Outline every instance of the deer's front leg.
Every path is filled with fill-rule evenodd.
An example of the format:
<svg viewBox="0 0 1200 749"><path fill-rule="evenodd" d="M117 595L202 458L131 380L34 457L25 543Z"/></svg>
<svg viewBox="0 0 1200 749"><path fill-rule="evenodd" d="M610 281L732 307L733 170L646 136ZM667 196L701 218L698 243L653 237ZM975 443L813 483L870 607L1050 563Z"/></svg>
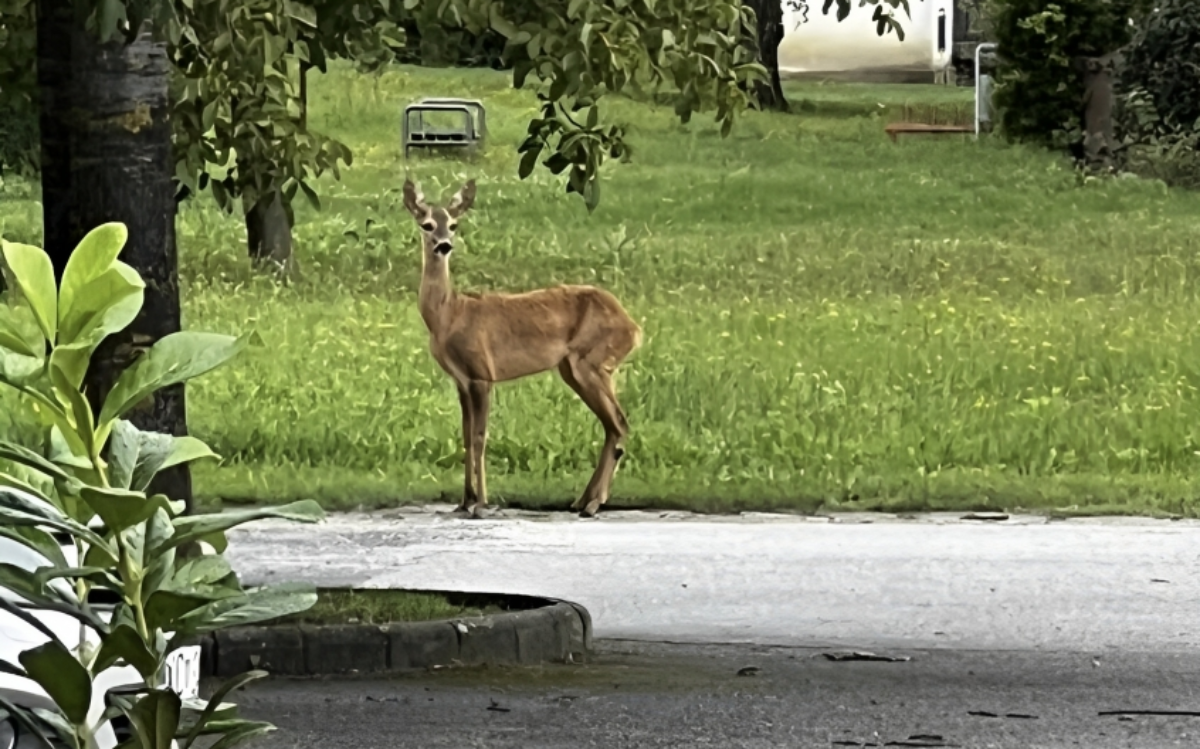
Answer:
<svg viewBox="0 0 1200 749"><path fill-rule="evenodd" d="M455 512L470 512L477 502L477 495L472 482L476 464L474 446L474 411L472 399L469 390L461 385L457 387L462 415L462 434L464 450L464 487L462 499Z"/></svg>
<svg viewBox="0 0 1200 749"><path fill-rule="evenodd" d="M486 447L490 407L491 381L475 380L470 383L469 392L472 409L472 452L475 462L475 487L478 501L473 510L473 515L478 518L482 510L487 504L486 471L485 467L486 457Z"/></svg>

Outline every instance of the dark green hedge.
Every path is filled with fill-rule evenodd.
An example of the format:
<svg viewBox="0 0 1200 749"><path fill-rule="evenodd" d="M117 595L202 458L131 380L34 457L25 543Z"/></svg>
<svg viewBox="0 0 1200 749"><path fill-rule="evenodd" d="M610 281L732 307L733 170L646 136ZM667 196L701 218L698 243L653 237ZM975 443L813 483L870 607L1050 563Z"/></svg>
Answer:
<svg viewBox="0 0 1200 749"><path fill-rule="evenodd" d="M1139 16L1146 0L1057 0L1048 4L1045 0L992 0L993 32L998 43L1000 60L996 78L996 100L1002 132L1011 139L1062 148L1076 145L1082 141L1081 127L1082 73L1078 63L1080 58L1097 57L1118 51L1128 43L1134 30L1128 19Z"/></svg>

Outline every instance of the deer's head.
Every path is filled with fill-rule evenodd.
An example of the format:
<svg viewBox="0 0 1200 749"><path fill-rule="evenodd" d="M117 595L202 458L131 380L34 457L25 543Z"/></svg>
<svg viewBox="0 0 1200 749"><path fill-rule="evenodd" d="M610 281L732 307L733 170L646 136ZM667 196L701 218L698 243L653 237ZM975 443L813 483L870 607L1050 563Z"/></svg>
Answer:
<svg viewBox="0 0 1200 749"><path fill-rule="evenodd" d="M436 260L444 258L453 250L455 235L459 218L469 210L474 203L476 192L475 179L469 180L462 188L458 190L444 207L427 205L419 188L410 179L406 179L403 190L403 202L405 207L415 219L421 231L423 249L427 260Z"/></svg>

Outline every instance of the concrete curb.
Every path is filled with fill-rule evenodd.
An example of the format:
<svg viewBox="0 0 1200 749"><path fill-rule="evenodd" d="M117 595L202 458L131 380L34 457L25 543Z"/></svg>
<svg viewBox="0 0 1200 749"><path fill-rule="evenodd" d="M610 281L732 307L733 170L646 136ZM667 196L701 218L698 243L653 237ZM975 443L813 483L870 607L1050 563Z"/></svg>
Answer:
<svg viewBox="0 0 1200 749"><path fill-rule="evenodd" d="M590 615L584 607L571 602L508 596L509 601L519 599L527 608L479 617L382 625L269 625L237 627L212 633L201 639L201 676L230 677L255 668L265 669L273 675L312 676L383 673L455 665L533 665L545 663L584 662L591 647L592 628Z"/></svg>

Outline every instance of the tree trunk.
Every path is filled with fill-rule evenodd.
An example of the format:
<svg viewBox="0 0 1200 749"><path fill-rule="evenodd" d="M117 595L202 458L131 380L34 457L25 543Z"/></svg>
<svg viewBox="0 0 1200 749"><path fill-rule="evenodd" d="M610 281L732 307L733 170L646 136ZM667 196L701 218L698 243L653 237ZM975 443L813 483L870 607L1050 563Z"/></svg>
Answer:
<svg viewBox="0 0 1200 749"><path fill-rule="evenodd" d="M783 23L782 0L744 0L744 5L754 10L756 15L757 47L757 60L767 69L768 81L756 83L754 93L760 108L782 111L788 111L788 103L782 89L778 61L778 48L783 38Z"/></svg>
<svg viewBox="0 0 1200 749"><path fill-rule="evenodd" d="M1083 59L1080 64L1083 69L1082 83L1084 91L1082 103L1083 155L1084 162L1090 169L1111 170L1113 166L1113 151L1115 144L1113 121L1113 106L1114 100L1112 66L1112 54L1103 57Z"/></svg>
<svg viewBox="0 0 1200 749"><path fill-rule="evenodd" d="M277 190L263 197L256 203L244 202L245 218L249 253L252 261L257 266L271 269L286 276L291 274L294 269L294 262L292 250L292 220L284 203L281 192Z"/></svg>
<svg viewBox="0 0 1200 749"><path fill-rule="evenodd" d="M69 44L74 29L70 3L63 0L38 0L37 14L37 82L39 87L40 170L43 204L43 246L51 258L57 279L61 280L61 275L70 253L81 236L76 236L70 225L70 214L73 206L69 124L72 51Z"/></svg>
<svg viewBox="0 0 1200 749"><path fill-rule="evenodd" d="M120 258L139 272L146 283L144 307L127 330L106 339L95 353L85 381L88 400L97 412L120 372L159 338L181 330L171 140L167 87L170 64L164 44L156 43L146 29L128 46L119 38L101 45L76 22L70 0L38 0L38 79L41 103L44 244L60 280L70 253L86 233L104 222L119 221L128 226L129 238ZM187 433L184 387L180 385L158 391L128 417L138 428L181 436ZM185 465L162 471L151 484L149 491L184 501L190 513L193 503L190 473Z"/></svg>

